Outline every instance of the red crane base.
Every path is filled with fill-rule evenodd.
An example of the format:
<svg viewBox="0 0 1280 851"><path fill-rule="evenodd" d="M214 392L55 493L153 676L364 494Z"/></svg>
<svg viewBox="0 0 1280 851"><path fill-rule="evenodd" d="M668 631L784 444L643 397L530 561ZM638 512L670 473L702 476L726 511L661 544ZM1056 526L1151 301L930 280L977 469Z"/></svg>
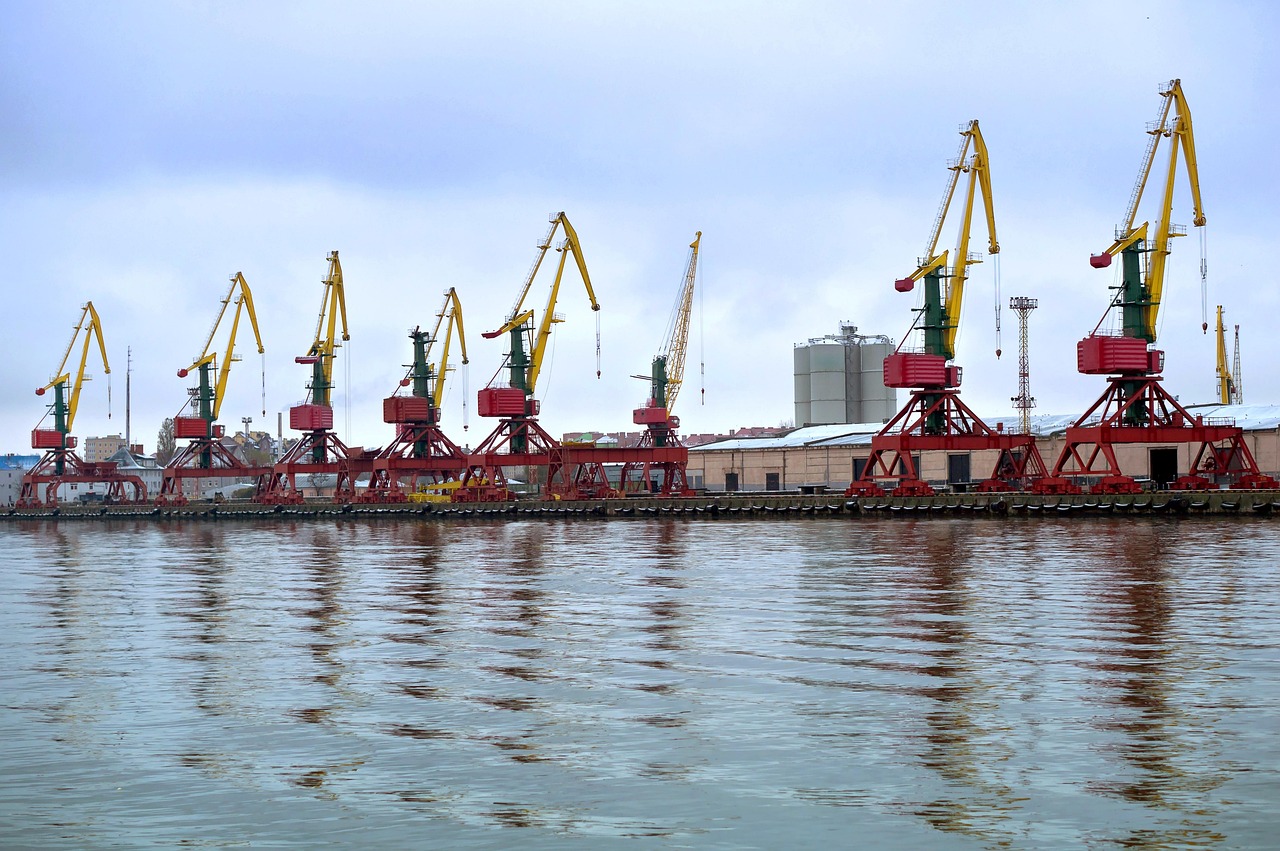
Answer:
<svg viewBox="0 0 1280 851"><path fill-rule="evenodd" d="M461 485L453 494L453 502L494 502L515 499L507 484L503 467L545 467L547 472L544 486L548 498L552 498L553 488L565 486L562 477L563 470L562 447L535 419L527 417L503 419L495 429L466 460L466 467L461 476ZM522 438L524 446L524 452L510 452L511 444L517 438Z"/></svg>
<svg viewBox="0 0 1280 851"><path fill-rule="evenodd" d="M965 405L955 388L937 388L914 389L905 407L872 439L872 451L859 478L846 489L846 496L884 496L887 490L881 483L894 483L891 493L896 496L930 496L936 491L919 476L911 453L925 451L973 451L998 450L998 456L990 476L978 485L979 492L1019 491L1045 475L1046 470L1033 436L993 430Z"/></svg>
<svg viewBox="0 0 1280 851"><path fill-rule="evenodd" d="M189 504L182 487L182 480L207 478L226 479L253 478L254 500L263 495L272 467L247 465L220 441L205 437L194 439L166 465L160 491L155 501L158 506L183 506ZM211 467L200 467L207 451Z"/></svg>
<svg viewBox="0 0 1280 851"><path fill-rule="evenodd" d="M647 452L640 459L624 462L619 479L619 489L623 495L633 494L654 495L665 497L684 497L693 496L694 492L687 482L688 451L674 431L667 427L663 427L665 447L655 447L655 428L648 429L642 434L640 442L635 450ZM665 460L660 454L673 449L678 450L673 460Z"/></svg>
<svg viewBox="0 0 1280 851"><path fill-rule="evenodd" d="M24 475L19 498L14 505L18 508L57 508L58 502L57 491L62 483L105 484L104 501L115 503L142 503L147 501L147 488L138 476L119 473L115 462L87 463L74 452L66 449L51 449ZM132 487L133 499L127 499L125 485ZM61 475L56 471L60 460L64 471ZM41 486L44 491L44 499L39 498Z"/></svg>
<svg viewBox="0 0 1280 851"><path fill-rule="evenodd" d="M369 484L357 497L357 501L363 503L405 502L408 493L415 492L421 478L433 484L459 480L469 465L466 454L434 424L400 422L396 439L373 458ZM401 487L407 481L408 492Z"/></svg>
<svg viewBox="0 0 1280 851"><path fill-rule="evenodd" d="M1095 476L1099 480L1090 487L1090 492L1103 494L1134 493L1143 490L1136 480L1123 472L1115 454L1115 446L1129 444L1199 444L1187 473L1178 477L1171 485L1175 490L1204 490L1217 487L1219 480L1229 481L1234 489L1270 489L1279 486L1274 478L1261 474L1239 428L1229 419L1206 419L1187 410L1163 388L1160 375L1112 376L1104 393L1065 433L1065 444L1050 476L1035 483L1033 492L1051 494L1072 494L1083 492L1076 479Z"/></svg>
<svg viewBox="0 0 1280 851"><path fill-rule="evenodd" d="M267 478L267 485L254 501L266 504L302 504L304 500L302 493L297 487L296 480L298 475L336 475L333 501L339 503L351 502L355 497L354 486L355 476L372 470L372 458L363 453L348 449L332 431L321 430L304 434L276 464ZM316 460L318 454L322 460Z"/></svg>

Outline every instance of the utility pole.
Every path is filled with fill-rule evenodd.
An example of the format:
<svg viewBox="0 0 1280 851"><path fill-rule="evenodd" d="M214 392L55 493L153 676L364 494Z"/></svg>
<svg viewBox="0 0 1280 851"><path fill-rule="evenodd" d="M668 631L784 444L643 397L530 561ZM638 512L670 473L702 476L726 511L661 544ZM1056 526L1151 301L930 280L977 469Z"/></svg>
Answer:
<svg viewBox="0 0 1280 851"><path fill-rule="evenodd" d="M132 453L131 429L131 346L127 350L126 381L126 411L125 446L126 450Z"/></svg>
<svg viewBox="0 0 1280 851"><path fill-rule="evenodd" d="M1022 297L1011 297L1010 308L1017 313L1019 320L1019 394L1011 399L1014 409L1020 411L1020 433L1030 434L1030 411L1035 405L1035 399L1030 395L1029 372L1029 350L1028 321L1029 313L1038 307L1038 301L1032 298Z"/></svg>

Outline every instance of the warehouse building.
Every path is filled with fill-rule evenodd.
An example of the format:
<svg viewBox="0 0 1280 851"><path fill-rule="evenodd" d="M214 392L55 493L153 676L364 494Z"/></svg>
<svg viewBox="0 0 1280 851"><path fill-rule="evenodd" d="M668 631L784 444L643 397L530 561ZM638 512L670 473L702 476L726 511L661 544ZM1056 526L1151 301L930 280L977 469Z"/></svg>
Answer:
<svg viewBox="0 0 1280 851"><path fill-rule="evenodd" d="M882 422L812 426L765 438L736 438L689 448L688 476L708 491L750 491L843 490L860 475L870 453L872 437L882 428ZM1257 405L1198 406L1193 411L1207 418L1231 418L1244 430L1244 439L1262 472L1280 478L1280 406ZM922 478L937 489L964 492L987 476L997 460L995 450L967 452L928 452L916 458ZM1198 446L1186 444L1138 444L1116 447L1120 467L1137 480L1159 485L1166 469L1186 470ZM1032 417L1032 432L1038 435L1038 447L1047 467L1052 467L1062 449L1064 430L1075 422L1073 416L1038 415ZM1017 417L986 419L993 428L1017 429Z"/></svg>

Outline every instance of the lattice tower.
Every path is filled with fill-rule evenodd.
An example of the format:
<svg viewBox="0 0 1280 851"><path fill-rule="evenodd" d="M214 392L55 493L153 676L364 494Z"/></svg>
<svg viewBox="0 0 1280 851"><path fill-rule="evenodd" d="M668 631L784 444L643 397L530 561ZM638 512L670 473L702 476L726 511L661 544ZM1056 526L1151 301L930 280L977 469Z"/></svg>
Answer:
<svg viewBox="0 0 1280 851"><path fill-rule="evenodd" d="M1035 399L1030 395L1028 317L1030 312L1038 307L1038 301L1032 298L1022 297L1011 297L1010 308L1017 313L1019 321L1019 384L1018 395L1012 398L1013 406L1019 413L1020 431L1024 434L1030 434L1030 410L1035 407Z"/></svg>
<svg viewBox="0 0 1280 851"><path fill-rule="evenodd" d="M1240 345L1239 328L1238 323L1234 328L1233 381L1231 400L1232 404L1243 404Z"/></svg>

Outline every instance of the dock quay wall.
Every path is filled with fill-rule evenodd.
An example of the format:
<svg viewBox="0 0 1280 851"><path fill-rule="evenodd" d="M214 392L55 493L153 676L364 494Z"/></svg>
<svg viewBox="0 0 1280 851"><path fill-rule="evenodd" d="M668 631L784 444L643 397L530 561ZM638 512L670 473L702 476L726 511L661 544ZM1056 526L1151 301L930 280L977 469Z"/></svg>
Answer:
<svg viewBox="0 0 1280 851"><path fill-rule="evenodd" d="M711 495L691 498L564 501L527 500L484 504L339 504L319 500L296 506L260 505L248 502L195 503L180 507L158 507L147 505L64 505L57 509L0 510L0 523L40 519L95 521L131 518L220 521L353 517L416 518L437 520L558 518L603 519L638 519L673 516L691 519L857 517L946 517L967 516L1001 518L1135 516L1143 515L1280 517L1280 490L1236 491L1219 490L1200 492L1157 491L1133 495L1100 496L1096 495L1048 496L1023 493L847 498L840 494Z"/></svg>

